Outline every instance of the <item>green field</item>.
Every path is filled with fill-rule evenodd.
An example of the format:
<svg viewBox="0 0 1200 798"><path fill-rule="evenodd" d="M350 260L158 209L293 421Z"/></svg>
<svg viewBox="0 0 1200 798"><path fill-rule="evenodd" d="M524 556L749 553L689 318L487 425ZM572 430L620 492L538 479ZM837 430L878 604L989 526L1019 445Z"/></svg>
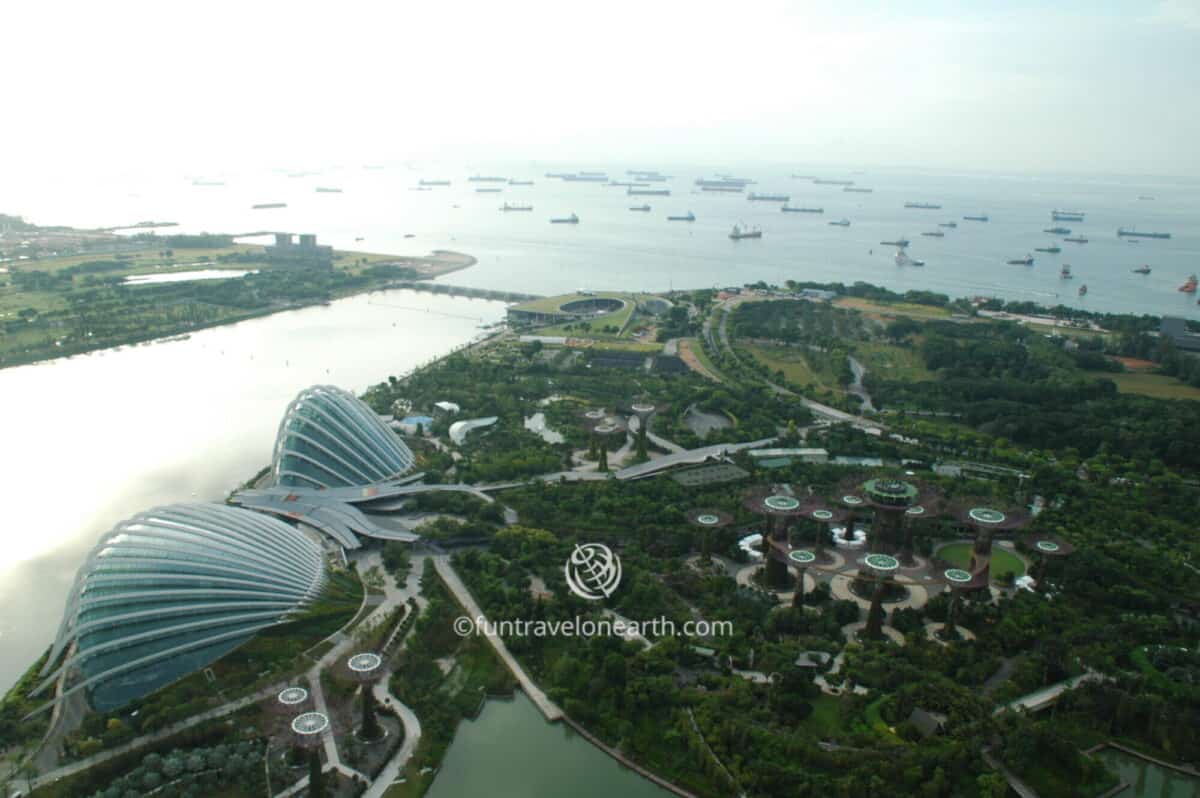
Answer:
<svg viewBox="0 0 1200 798"><path fill-rule="evenodd" d="M997 579L1007 572L1011 572L1017 577L1024 575L1026 570L1023 561L1007 550L993 546L990 564L990 574L992 579ZM946 545L936 551L935 555L957 567L966 568L969 563L972 543L959 542Z"/></svg>
<svg viewBox="0 0 1200 798"><path fill-rule="evenodd" d="M858 310L871 314L877 314L887 316L908 316L920 320L939 319L948 318L951 314L950 310L934 306L903 302L890 303L886 304L858 297L839 297L833 302L836 306Z"/></svg>
<svg viewBox="0 0 1200 798"><path fill-rule="evenodd" d="M801 388L811 385L818 389L831 391L839 394L843 392L835 375L814 370L801 348L784 346L753 344L740 344L738 348L751 355L773 372L782 371L787 381Z"/></svg>
<svg viewBox="0 0 1200 798"><path fill-rule="evenodd" d="M1200 389L1183 383L1171 376L1142 372L1131 372L1105 376L1112 379L1121 393L1136 394L1161 399L1200 400Z"/></svg>
<svg viewBox="0 0 1200 798"><path fill-rule="evenodd" d="M853 354L864 366L868 372L890 379L919 382L933 379L933 375L925 368L923 361L916 347L904 347L888 344L869 342L862 342L853 344Z"/></svg>

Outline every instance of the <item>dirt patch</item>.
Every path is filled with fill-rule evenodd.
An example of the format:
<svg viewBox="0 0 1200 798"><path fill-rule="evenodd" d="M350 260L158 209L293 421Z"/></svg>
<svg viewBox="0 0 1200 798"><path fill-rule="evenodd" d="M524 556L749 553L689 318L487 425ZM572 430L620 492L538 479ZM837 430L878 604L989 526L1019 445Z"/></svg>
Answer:
<svg viewBox="0 0 1200 798"><path fill-rule="evenodd" d="M1152 361L1128 357L1113 357L1113 359L1123 364L1125 368L1131 371L1149 371L1154 369L1158 366Z"/></svg>

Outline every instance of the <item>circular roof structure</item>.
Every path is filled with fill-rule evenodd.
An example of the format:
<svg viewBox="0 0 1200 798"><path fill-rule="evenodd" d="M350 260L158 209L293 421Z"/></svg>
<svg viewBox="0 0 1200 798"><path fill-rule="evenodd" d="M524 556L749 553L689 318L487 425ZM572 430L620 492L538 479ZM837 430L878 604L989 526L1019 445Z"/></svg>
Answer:
<svg viewBox="0 0 1200 798"><path fill-rule="evenodd" d="M721 519L718 515L705 513L697 516L695 522L704 525L718 525Z"/></svg>
<svg viewBox="0 0 1200 798"><path fill-rule="evenodd" d="M749 511L760 515L779 516L793 516L802 514L806 511L801 501L791 494L785 485L752 488L744 494L743 506Z"/></svg>
<svg viewBox="0 0 1200 798"><path fill-rule="evenodd" d="M1038 554L1051 557L1061 557L1071 554L1074 550L1074 546L1068 542L1054 535L1042 533L1028 536L1022 542Z"/></svg>
<svg viewBox="0 0 1200 798"><path fill-rule="evenodd" d="M943 570L943 576L945 580L953 585L964 585L972 581L973 577L971 573L963 569L954 568Z"/></svg>
<svg viewBox="0 0 1200 798"><path fill-rule="evenodd" d="M979 523L992 525L1003 523L1007 517L1005 513L999 510L985 507L975 507L968 510L967 514L970 519Z"/></svg>
<svg viewBox="0 0 1200 798"><path fill-rule="evenodd" d="M1049 540L1038 540L1035 544L1035 548L1040 551L1050 553L1057 553L1060 549L1059 544Z"/></svg>
<svg viewBox="0 0 1200 798"><path fill-rule="evenodd" d="M873 553L867 555L864 559L864 563L873 570L888 572L898 570L900 563L896 558L889 555L878 553Z"/></svg>
<svg viewBox="0 0 1200 798"><path fill-rule="evenodd" d="M863 491L873 504L883 507L908 507L917 501L919 494L918 488L911 483L902 480L894 479L877 478L866 481L863 485Z"/></svg>
<svg viewBox="0 0 1200 798"><path fill-rule="evenodd" d="M804 565L811 564L817 559L813 552L806 550L794 550L788 553L788 559L797 564Z"/></svg>
<svg viewBox="0 0 1200 798"><path fill-rule="evenodd" d="M601 423L593 427L593 432L600 434L610 434L619 431L619 427L613 424L605 423Z"/></svg>
<svg viewBox="0 0 1200 798"><path fill-rule="evenodd" d="M583 412L584 417L593 420L600 420L605 418L607 414L605 410L601 409L594 409Z"/></svg>
<svg viewBox="0 0 1200 798"><path fill-rule="evenodd" d="M821 521L829 521L834 519L834 514L832 511L825 509L816 509L811 512L811 517L816 520Z"/></svg>
<svg viewBox="0 0 1200 798"><path fill-rule="evenodd" d="M304 713L294 718L291 724L292 731L299 736L309 738L321 735L329 729L330 724L329 719L325 714L313 711Z"/></svg>
<svg viewBox="0 0 1200 798"><path fill-rule="evenodd" d="M926 510L924 506L920 505L915 505L908 507L905 511L907 515L914 516L920 516L925 514Z"/></svg>
<svg viewBox="0 0 1200 798"><path fill-rule="evenodd" d="M847 494L842 496L840 500L846 505L854 507L860 506L864 504L864 499L858 496L851 494Z"/></svg>
<svg viewBox="0 0 1200 798"><path fill-rule="evenodd" d="M987 499L967 498L956 502L953 513L962 523L984 530L1013 530L1026 526L1032 519L1032 515L1025 509L1009 507L998 507L989 503Z"/></svg>
<svg viewBox="0 0 1200 798"><path fill-rule="evenodd" d="M353 655L347 662L347 666L353 673L360 674L369 674L377 670L382 664L382 658L377 654L373 652L364 652Z"/></svg>
<svg viewBox="0 0 1200 798"><path fill-rule="evenodd" d="M288 706L294 706L305 702L309 696L308 690L302 687L295 686L283 689L277 696L279 703Z"/></svg>
<svg viewBox="0 0 1200 798"><path fill-rule="evenodd" d="M631 406L631 408L635 413L644 414L648 414L652 412L656 409L656 405L649 403L636 403Z"/></svg>
<svg viewBox="0 0 1200 798"><path fill-rule="evenodd" d="M688 522L694 525L707 528L717 528L725 526L732 521L732 515L719 510L710 508L697 508L687 511L687 518Z"/></svg>
<svg viewBox="0 0 1200 798"><path fill-rule="evenodd" d="M763 504L772 510L783 511L789 511L796 510L800 507L800 502L792 496L782 495L772 495L767 497L763 500Z"/></svg>

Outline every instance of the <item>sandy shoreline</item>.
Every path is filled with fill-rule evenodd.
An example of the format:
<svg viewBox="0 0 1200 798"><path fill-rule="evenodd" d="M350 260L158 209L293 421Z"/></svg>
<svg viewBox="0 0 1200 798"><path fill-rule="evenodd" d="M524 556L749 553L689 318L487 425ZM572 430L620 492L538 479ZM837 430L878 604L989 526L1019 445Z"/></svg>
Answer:
<svg viewBox="0 0 1200 798"><path fill-rule="evenodd" d="M414 269L417 273L417 279L423 280L429 279L471 267L477 263L477 259L467 254L448 250L434 250L426 256L401 256L378 262L382 264L393 264Z"/></svg>

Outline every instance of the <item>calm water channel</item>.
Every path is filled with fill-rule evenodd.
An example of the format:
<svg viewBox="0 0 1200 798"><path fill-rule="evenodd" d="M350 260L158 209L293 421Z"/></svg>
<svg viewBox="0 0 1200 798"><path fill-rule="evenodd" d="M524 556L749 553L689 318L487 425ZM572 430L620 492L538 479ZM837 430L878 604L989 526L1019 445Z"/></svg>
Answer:
<svg viewBox="0 0 1200 798"><path fill-rule="evenodd" d="M1118 794L1118 798L1200 798L1200 779L1159 766L1116 749L1107 747L1092 754L1120 777L1121 782L1130 785Z"/></svg>
<svg viewBox="0 0 1200 798"><path fill-rule="evenodd" d="M6 690L53 639L75 570L101 534L123 518L163 503L219 499L269 462L275 431L288 402L302 389L314 383L332 383L356 392L447 352L479 335L479 325L502 318L503 304L392 290L198 332L187 338L99 352L41 364L0 370L0 441L5 442L0 471L4 500L0 579L0 689Z"/></svg>

